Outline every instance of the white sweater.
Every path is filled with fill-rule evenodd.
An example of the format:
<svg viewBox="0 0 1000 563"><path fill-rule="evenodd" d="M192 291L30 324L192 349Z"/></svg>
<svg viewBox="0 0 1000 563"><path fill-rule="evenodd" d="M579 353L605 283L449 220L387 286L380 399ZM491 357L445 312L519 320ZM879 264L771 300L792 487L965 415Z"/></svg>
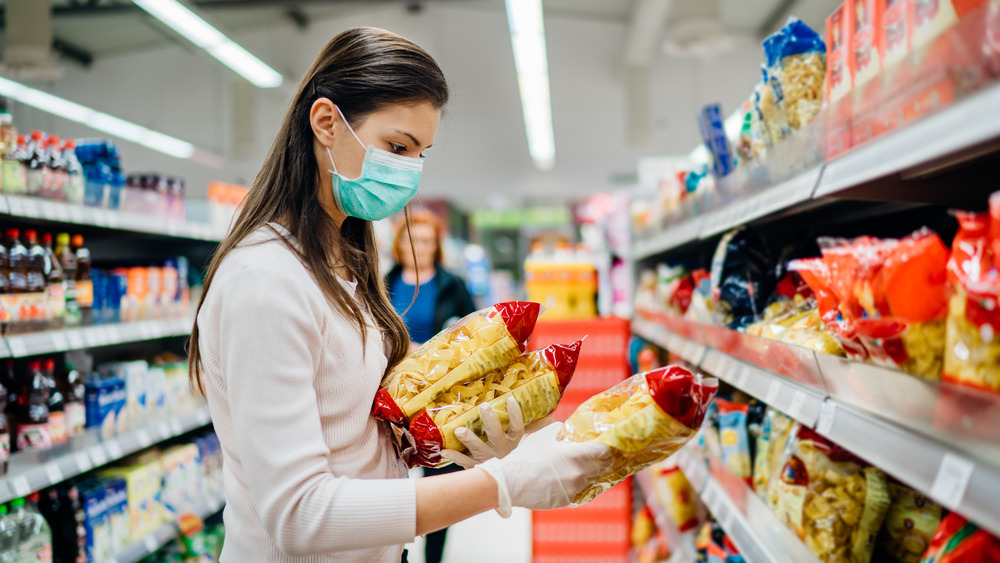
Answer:
<svg viewBox="0 0 1000 563"><path fill-rule="evenodd" d="M357 326L329 303L301 261L266 227L255 233L227 256L220 266L197 319L205 387L214 425L222 446L224 465L226 539L221 559L225 563L399 562L403 545L415 537L416 519L415 481L407 479L383 424L370 417L370 407L387 362L380 332L371 325L364 348Z"/></svg>

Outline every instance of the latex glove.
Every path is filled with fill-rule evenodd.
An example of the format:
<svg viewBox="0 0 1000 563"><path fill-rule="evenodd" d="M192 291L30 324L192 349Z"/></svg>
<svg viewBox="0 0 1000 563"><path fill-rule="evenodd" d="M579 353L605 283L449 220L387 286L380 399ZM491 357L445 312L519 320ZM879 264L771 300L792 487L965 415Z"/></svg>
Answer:
<svg viewBox="0 0 1000 563"><path fill-rule="evenodd" d="M441 457L468 469L484 461L494 458L502 458L515 449L525 432L522 412L516 400L512 397L507 397L506 408L508 416L508 430L505 432L497 414L488 403L479 406L480 415L488 442L483 442L475 433L462 426L455 430L455 437L464 444L469 451L469 456L453 450L445 450L441 451Z"/></svg>
<svg viewBox="0 0 1000 563"><path fill-rule="evenodd" d="M537 510L553 509L571 505L574 497L596 478L610 468L613 462L608 446L597 441L577 442L555 440L562 427L562 423L555 423L527 436L516 449L503 459L490 459L477 466L493 477L498 487L498 513L505 518L510 516L512 505Z"/></svg>

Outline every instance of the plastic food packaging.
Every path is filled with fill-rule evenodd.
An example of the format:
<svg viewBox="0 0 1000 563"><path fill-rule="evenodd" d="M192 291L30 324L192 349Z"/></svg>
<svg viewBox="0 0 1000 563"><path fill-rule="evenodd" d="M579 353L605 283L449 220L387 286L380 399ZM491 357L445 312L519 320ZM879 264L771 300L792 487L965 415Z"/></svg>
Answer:
<svg viewBox="0 0 1000 563"><path fill-rule="evenodd" d="M588 399L567 420L557 439L576 441L597 440L611 447L613 467L578 494L573 502L581 504L589 501L634 473L674 453L695 435L718 388L716 378L705 378L680 366L672 365L657 370L635 375L613 387Z"/></svg>
<svg viewBox="0 0 1000 563"><path fill-rule="evenodd" d="M772 477L780 470L781 459L787 443L796 424L794 420L775 409L768 407L757 441L753 472L753 487L758 496L763 500L767 498L768 487Z"/></svg>
<svg viewBox="0 0 1000 563"><path fill-rule="evenodd" d="M723 463L734 475L751 484L751 469L750 444L747 427L748 415L748 405L728 401L721 399L716 399L716 404L719 409L719 429Z"/></svg>
<svg viewBox="0 0 1000 563"><path fill-rule="evenodd" d="M891 498L891 503L887 512L884 525L879 537L877 547L879 560L891 560L900 563L918 563L928 547L942 519L942 507L929 498L903 485L891 482L888 485Z"/></svg>
<svg viewBox="0 0 1000 563"><path fill-rule="evenodd" d="M773 496L775 512L806 544L820 560L826 563L870 563L872 556L876 537L886 514L890 501L885 475L877 468L865 465L848 452L832 444L808 428L799 426L794 441L787 446L781 473L772 477L769 497Z"/></svg>
<svg viewBox="0 0 1000 563"><path fill-rule="evenodd" d="M1000 332L1000 281L996 264L996 255L1000 248L1000 195L994 194L990 199L990 214L958 213L959 231L953 242L951 256L948 263L948 277L951 288L948 310L943 379L951 382L983 388L993 391L1000 391L1000 341L994 336Z"/></svg>
<svg viewBox="0 0 1000 563"><path fill-rule="evenodd" d="M920 563L983 563L1000 561L1000 540L983 530L960 515L952 512L942 520L934 535L930 546L922 559Z"/></svg>
<svg viewBox="0 0 1000 563"><path fill-rule="evenodd" d="M441 449L450 449L465 453L467 448L455 437L455 429L466 427L486 442L487 438L478 405L489 403L506 431L508 427L507 399L513 397L520 407L525 426L553 413L575 371L582 341L569 345L551 345L541 350L521 355L508 365L474 381L454 385L436 399L434 405L414 416L409 425L408 433L395 431L400 436L402 458L410 466L435 466L448 464L439 456Z"/></svg>
<svg viewBox="0 0 1000 563"><path fill-rule="evenodd" d="M740 227L723 236L714 254L711 269L711 281L713 292L716 297L716 312L717 324L736 329L743 328L760 319L763 315L767 299L771 294L775 285L772 259L767 246L762 237L756 231Z"/></svg>
<svg viewBox="0 0 1000 563"><path fill-rule="evenodd" d="M799 129L810 123L823 104L826 69L826 46L819 34L798 19L792 17L787 24L779 31L765 40L763 45L768 67L771 89L775 96L775 104L781 106L790 129Z"/></svg>
<svg viewBox="0 0 1000 563"><path fill-rule="evenodd" d="M411 418L426 408L433 408L438 398L454 386L479 379L491 372L507 365L520 355L532 333L540 310L540 304L531 302L509 302L495 305L470 314L454 325L436 335L408 356L385 377L373 403L372 415L406 428Z"/></svg>
<svg viewBox="0 0 1000 563"><path fill-rule="evenodd" d="M697 496L689 482L681 470L677 466L667 467L656 466L653 471L654 476L654 490L661 506L665 507L672 521L682 533L697 527L699 521L698 512Z"/></svg>

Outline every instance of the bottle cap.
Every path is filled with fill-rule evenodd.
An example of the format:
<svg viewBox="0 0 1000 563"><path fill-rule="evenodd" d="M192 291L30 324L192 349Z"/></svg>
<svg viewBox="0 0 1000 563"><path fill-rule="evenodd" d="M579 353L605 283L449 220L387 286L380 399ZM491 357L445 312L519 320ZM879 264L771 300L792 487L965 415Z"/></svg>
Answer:
<svg viewBox="0 0 1000 563"><path fill-rule="evenodd" d="M75 140L71 139L67 139L64 144L64 149L69 150L75 150L76 146Z"/></svg>
<svg viewBox="0 0 1000 563"><path fill-rule="evenodd" d="M6 232L6 236L11 239L18 239L20 234L19 230L17 229L8 229Z"/></svg>
<svg viewBox="0 0 1000 563"><path fill-rule="evenodd" d="M17 498L13 500L12 499L11 503L11 507L15 508L19 508L24 507L25 503L25 499L23 498Z"/></svg>
<svg viewBox="0 0 1000 563"><path fill-rule="evenodd" d="M28 240L37 240L37 232L34 230L28 230L26 231L25 232L25 238Z"/></svg>
<svg viewBox="0 0 1000 563"><path fill-rule="evenodd" d="M54 371L55 369L55 363L54 359L49 359L45 360L44 369L47 371Z"/></svg>
<svg viewBox="0 0 1000 563"><path fill-rule="evenodd" d="M65 245L69 245L70 241L70 237L68 233L59 233L56 237L57 244L65 246Z"/></svg>
<svg viewBox="0 0 1000 563"><path fill-rule="evenodd" d="M83 235L77 234L72 236L72 246L77 247L82 247L84 244L84 240Z"/></svg>
<svg viewBox="0 0 1000 563"><path fill-rule="evenodd" d="M31 136L32 139L37 141L41 140L45 137L43 132L39 130L34 130L36 131L32 131Z"/></svg>
<svg viewBox="0 0 1000 563"><path fill-rule="evenodd" d="M53 238L51 233L43 233L41 239L44 245L49 246L51 245Z"/></svg>

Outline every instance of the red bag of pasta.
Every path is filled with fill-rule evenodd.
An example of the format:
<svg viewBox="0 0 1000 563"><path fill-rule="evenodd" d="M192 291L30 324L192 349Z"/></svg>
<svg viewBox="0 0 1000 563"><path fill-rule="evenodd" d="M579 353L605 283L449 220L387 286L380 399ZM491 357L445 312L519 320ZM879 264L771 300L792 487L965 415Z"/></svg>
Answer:
<svg viewBox="0 0 1000 563"><path fill-rule="evenodd" d="M405 428L413 416L433 404L436 399L454 386L481 378L488 373L507 365L523 352L532 333L540 310L539 303L517 301L497 304L469 315L454 325L436 335L408 356L388 373L375 397L371 415Z"/></svg>
<svg viewBox="0 0 1000 563"><path fill-rule="evenodd" d="M446 464L439 455L442 448L465 452L466 448L455 436L455 429L466 427L486 442L486 436L478 405L489 403L506 431L508 426L507 399L513 397L519 404L525 426L551 415L575 372L582 341L569 345L551 345L541 350L522 355L503 368L490 372L478 380L457 384L436 399L434 405L420 412L411 420L402 453L403 460L410 466L436 466Z"/></svg>

